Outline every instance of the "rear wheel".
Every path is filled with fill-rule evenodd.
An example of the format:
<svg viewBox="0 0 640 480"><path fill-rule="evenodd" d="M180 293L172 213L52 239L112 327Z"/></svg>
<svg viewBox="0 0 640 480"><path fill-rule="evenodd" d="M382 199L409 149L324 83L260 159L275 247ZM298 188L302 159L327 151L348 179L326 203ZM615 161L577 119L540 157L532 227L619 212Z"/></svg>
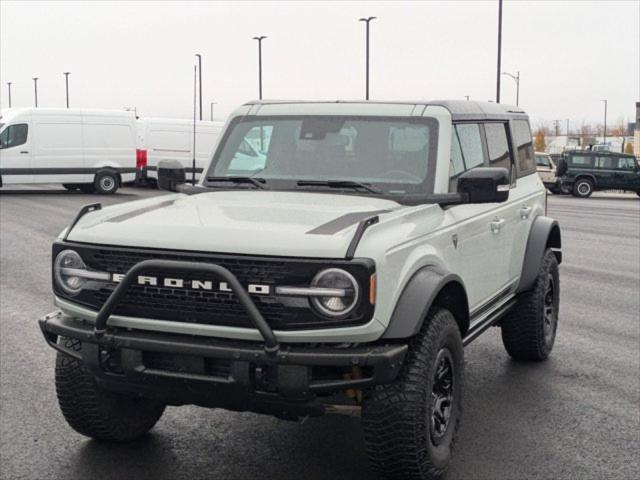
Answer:
<svg viewBox="0 0 640 480"><path fill-rule="evenodd" d="M100 194L112 194L116 192L118 188L119 184L118 177L116 173L110 172L99 172L96 176L94 183L95 191Z"/></svg>
<svg viewBox="0 0 640 480"><path fill-rule="evenodd" d="M576 181L573 186L573 195L577 197L585 198L589 197L593 193L594 185L592 181L585 178L583 178Z"/></svg>
<svg viewBox="0 0 640 480"><path fill-rule="evenodd" d="M153 427L164 412L165 405L148 399L130 397L101 389L94 378L81 361L59 352L56 358L55 378L57 394L60 408L68 424L76 431L86 436L101 440L119 442L129 442L143 435ZM64 348L78 352L82 351L82 345L79 340L61 337L59 341Z"/></svg>
<svg viewBox="0 0 640 480"><path fill-rule="evenodd" d="M365 394L362 413L366 449L372 468L386 478L409 479L427 479L440 477L447 469L451 458L461 414L463 371L463 347L459 329L454 317L447 309L434 308L429 313L422 330L412 341L402 372L394 383L375 387Z"/></svg>
<svg viewBox="0 0 640 480"><path fill-rule="evenodd" d="M558 321L560 288L559 281L558 265L556 257L551 249L547 249L544 255L533 290L524 293L519 296L515 307L501 322L502 339L505 347L510 356L517 360L530 361L539 361L547 359L554 345Z"/></svg>

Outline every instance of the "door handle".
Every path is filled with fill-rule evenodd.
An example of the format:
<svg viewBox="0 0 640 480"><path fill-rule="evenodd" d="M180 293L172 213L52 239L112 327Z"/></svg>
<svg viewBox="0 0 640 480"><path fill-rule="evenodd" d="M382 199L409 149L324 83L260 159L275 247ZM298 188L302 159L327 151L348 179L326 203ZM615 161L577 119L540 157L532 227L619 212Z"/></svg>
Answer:
<svg viewBox="0 0 640 480"><path fill-rule="evenodd" d="M520 216L522 220L528 219L531 213L532 209L532 207L528 206L523 206L520 210Z"/></svg>
<svg viewBox="0 0 640 480"><path fill-rule="evenodd" d="M499 233L501 229L504 225L505 224L505 220L501 218L496 218L490 223L491 231L494 235L495 234Z"/></svg>
<svg viewBox="0 0 640 480"><path fill-rule="evenodd" d="M27 154L30 152L28 151L21 151L18 153L23 154Z"/></svg>

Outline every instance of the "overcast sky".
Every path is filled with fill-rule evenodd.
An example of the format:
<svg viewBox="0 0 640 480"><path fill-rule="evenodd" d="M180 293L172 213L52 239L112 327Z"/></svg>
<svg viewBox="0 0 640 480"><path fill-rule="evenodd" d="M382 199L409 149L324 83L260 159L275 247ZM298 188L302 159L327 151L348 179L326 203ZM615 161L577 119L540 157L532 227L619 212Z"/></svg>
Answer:
<svg viewBox="0 0 640 480"><path fill-rule="evenodd" d="M7 107L7 81L12 81L12 106L33 106L33 77L38 75L39 106L54 107L65 106L63 71L70 71L70 99L73 107L119 108L136 105L140 115L190 118L193 110L193 69L196 53L203 54L203 115L209 118L209 102L215 101L214 118L222 120L239 104L257 97L257 43L252 36L268 35L263 44L264 98L325 99L356 99L364 97L364 24L357 21L360 16L378 16L371 24L371 99L388 100L470 98L484 101L495 99L498 1L382 2L236 2L37 2L1 0L0 5L0 74L2 107ZM521 74L520 103L536 122L558 119L574 123L603 121L603 99L608 99L610 125L621 117L633 121L636 101L640 99L640 1L514 1L504 0L502 70ZM502 102L515 103L515 81L502 76Z"/></svg>

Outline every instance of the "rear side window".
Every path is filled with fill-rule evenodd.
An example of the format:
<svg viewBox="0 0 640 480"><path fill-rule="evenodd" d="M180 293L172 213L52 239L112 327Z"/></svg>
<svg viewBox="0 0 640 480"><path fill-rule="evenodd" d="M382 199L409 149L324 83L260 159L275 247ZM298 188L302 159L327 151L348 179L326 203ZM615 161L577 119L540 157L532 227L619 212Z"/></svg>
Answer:
<svg viewBox="0 0 640 480"><path fill-rule="evenodd" d="M490 165L493 167L500 167L505 168L511 173L511 162L509 152L509 148L506 130L506 125L501 123L485 123L485 128Z"/></svg>
<svg viewBox="0 0 640 480"><path fill-rule="evenodd" d="M635 170L636 166L636 162L634 158L624 157L619 157L617 160L617 168L619 169L630 170Z"/></svg>
<svg viewBox="0 0 640 480"><path fill-rule="evenodd" d="M612 169L614 164L614 158L601 156L596 159L596 166L597 168L606 169Z"/></svg>
<svg viewBox="0 0 640 480"><path fill-rule="evenodd" d="M515 120L512 122L513 136L516 152L517 160L519 168L520 176L531 173L535 170L534 159L534 152L530 128L528 121L524 120ZM543 158L546 163L537 165L550 166L548 157L544 156L535 157L537 161L541 157Z"/></svg>
<svg viewBox="0 0 640 480"><path fill-rule="evenodd" d="M549 158L545 155L536 155L535 157L537 166L548 167L552 166L550 164Z"/></svg>
<svg viewBox="0 0 640 480"><path fill-rule="evenodd" d="M25 144L27 140L28 134L28 124L15 124L13 125L9 125L0 135L0 148L3 149L9 148Z"/></svg>

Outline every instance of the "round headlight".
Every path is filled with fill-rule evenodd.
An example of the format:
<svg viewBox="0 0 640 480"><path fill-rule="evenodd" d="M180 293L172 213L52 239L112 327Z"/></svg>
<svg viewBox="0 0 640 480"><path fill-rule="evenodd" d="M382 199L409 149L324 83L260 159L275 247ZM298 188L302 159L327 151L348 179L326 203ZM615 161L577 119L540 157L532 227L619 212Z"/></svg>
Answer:
<svg viewBox="0 0 640 480"><path fill-rule="evenodd" d="M323 270L316 275L312 281L311 287L342 290L342 294L334 296L314 296L311 300L314 306L323 314L332 317L339 317L344 316L351 312L356 306L359 298L359 287L357 282L353 276L345 270L334 268Z"/></svg>
<svg viewBox="0 0 640 480"><path fill-rule="evenodd" d="M72 250L62 250L57 256L54 263L54 274L57 285L68 294L73 295L78 294L87 280L81 273L88 268L78 253Z"/></svg>

